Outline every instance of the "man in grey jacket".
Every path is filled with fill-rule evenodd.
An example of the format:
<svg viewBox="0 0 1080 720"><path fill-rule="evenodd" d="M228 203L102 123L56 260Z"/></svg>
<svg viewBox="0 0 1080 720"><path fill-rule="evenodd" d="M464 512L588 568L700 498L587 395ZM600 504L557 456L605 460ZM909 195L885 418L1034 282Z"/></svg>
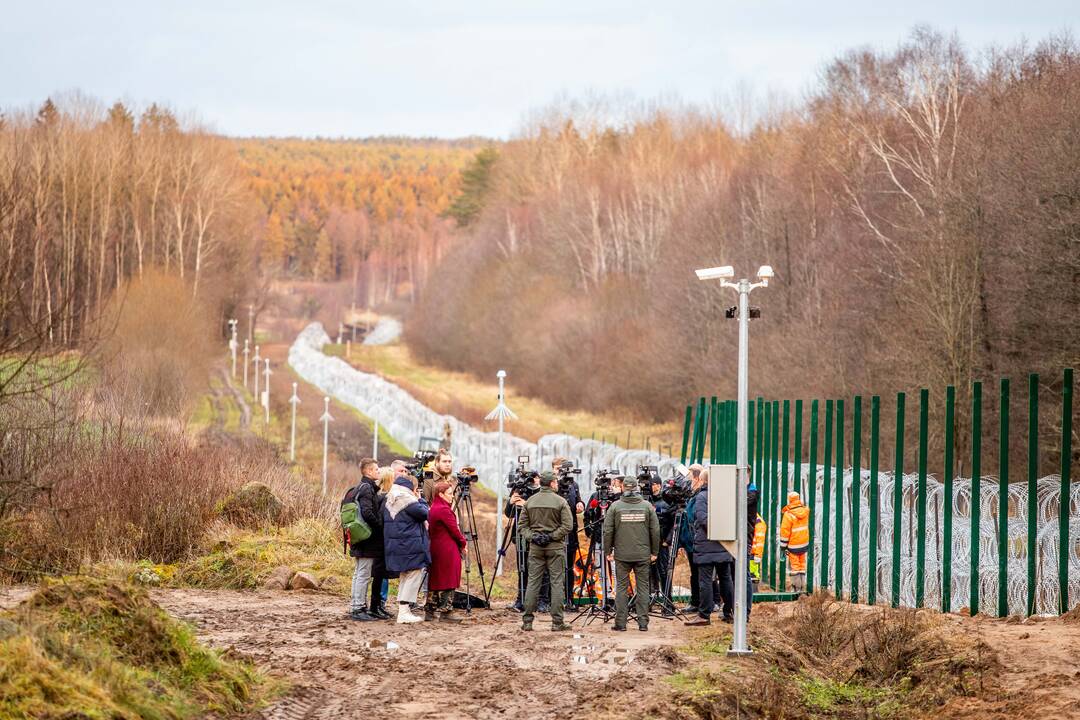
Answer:
<svg viewBox="0 0 1080 720"><path fill-rule="evenodd" d="M629 476L624 481L622 497L609 507L605 516L603 530L604 547L614 556L616 573L616 615L613 631L625 631L628 617L628 589L630 571L635 574L635 609L639 630L648 631L648 610L651 598L650 579L650 564L656 560L660 546L660 531L656 510L641 496L637 477Z"/></svg>

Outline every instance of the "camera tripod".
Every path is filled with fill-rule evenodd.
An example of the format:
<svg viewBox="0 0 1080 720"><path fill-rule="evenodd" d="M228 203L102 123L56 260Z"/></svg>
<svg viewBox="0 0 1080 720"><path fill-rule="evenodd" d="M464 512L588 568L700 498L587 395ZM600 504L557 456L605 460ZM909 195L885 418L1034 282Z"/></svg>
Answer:
<svg viewBox="0 0 1080 720"><path fill-rule="evenodd" d="M485 596L489 602L500 564L505 556L511 542L515 543L517 566L518 570L517 575L518 596L523 603L525 597L527 573L524 569L527 565L525 544L520 536L520 519L521 507L514 505L511 520L511 526L504 536L502 545L498 550L490 585L485 590Z"/></svg>
<svg viewBox="0 0 1080 720"><path fill-rule="evenodd" d="M686 514L685 507L679 507L676 511L672 528L668 541L668 552L665 561L665 574L662 586L657 588L651 599L650 608L650 614L664 619L671 619L677 617L685 621L687 617L683 611L677 607L670 596L673 579L673 575L677 559L679 547L679 531L682 521ZM653 606L659 606L659 610L653 610Z"/></svg>
<svg viewBox="0 0 1080 720"><path fill-rule="evenodd" d="M600 556L600 568L601 594L598 603L589 606L587 610L573 619L571 623L581 620L584 627L598 617L605 623L615 618L615 612L608 604L608 598L610 587L610 582L606 552L603 541L603 534L601 529L599 542L594 539L590 539L589 556L589 561L584 569L581 586L579 588L579 597L584 594L584 589L592 572L595 568L597 546L599 546ZM602 503L600 518L594 522L594 528L597 522L600 528L603 528L603 520L608 507Z"/></svg>
<svg viewBox="0 0 1080 720"><path fill-rule="evenodd" d="M457 486L458 491L454 499L452 510L458 518L459 524L467 540L464 557L466 586L466 614L471 616L472 598L470 584L472 559L475 555L475 561L480 577L481 587L485 593L485 606L490 608L490 592L487 588L482 559L477 540L479 536L476 523L471 492L471 482L463 483L459 482Z"/></svg>

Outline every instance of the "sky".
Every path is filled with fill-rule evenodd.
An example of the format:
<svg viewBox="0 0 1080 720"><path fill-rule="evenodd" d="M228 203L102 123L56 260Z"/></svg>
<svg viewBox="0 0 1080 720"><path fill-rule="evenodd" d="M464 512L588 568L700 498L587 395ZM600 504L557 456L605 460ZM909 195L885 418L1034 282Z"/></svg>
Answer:
<svg viewBox="0 0 1080 720"><path fill-rule="evenodd" d="M797 99L812 89L828 59L854 47L894 48L920 23L957 35L972 50L1079 29L1079 0L668 0L429 0L352 0L187 0L42 0L10 4L0 23L0 109L36 107L49 95L78 90L109 104L118 98L137 107L160 101L226 135L356 137L382 135L507 138L519 131L528 115L560 98L606 95L713 105L748 89L758 97L777 92Z"/></svg>

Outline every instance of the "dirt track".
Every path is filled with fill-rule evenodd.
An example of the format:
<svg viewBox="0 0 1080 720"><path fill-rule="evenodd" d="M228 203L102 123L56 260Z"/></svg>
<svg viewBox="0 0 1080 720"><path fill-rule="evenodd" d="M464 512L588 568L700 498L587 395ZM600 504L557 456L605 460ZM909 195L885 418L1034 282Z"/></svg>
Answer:
<svg viewBox="0 0 1080 720"><path fill-rule="evenodd" d="M668 621L654 620L650 632L615 633L598 622L572 632L552 633L547 615L540 615L531 635L519 631L520 616L506 610L474 611L475 620L458 626L436 622L407 626L388 622L358 623L348 619L343 599L316 593L256 592L252 593L181 590L155 591L155 598L173 614L194 624L200 636L215 646L245 655L264 667L297 683L290 695L251 720L287 720L354 717L379 718L417 717L422 718L551 718L561 716L598 693L602 696L625 684L613 681L616 676L641 677L662 646L679 643L684 629Z"/></svg>

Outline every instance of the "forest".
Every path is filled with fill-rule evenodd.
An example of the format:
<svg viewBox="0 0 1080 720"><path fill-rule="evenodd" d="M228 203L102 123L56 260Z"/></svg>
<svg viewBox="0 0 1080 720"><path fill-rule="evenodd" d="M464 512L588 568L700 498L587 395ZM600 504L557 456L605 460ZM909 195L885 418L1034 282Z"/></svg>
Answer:
<svg viewBox="0 0 1080 720"><path fill-rule="evenodd" d="M803 102L759 104L755 123L735 122L739 107L716 113L689 106L582 101L553 106L497 150L497 159L477 159L467 172L483 176L465 190L477 211L465 218L464 238L445 259L460 281L431 287L413 311L406 331L413 351L427 361L489 377L504 367L521 390L569 407L618 408L642 418L673 418L698 394L735 397L736 327L723 313L736 300L731 291L695 279L693 269L731 263L745 277L769 263L778 274L773 284L751 296L763 315L751 325L752 392L770 397L817 397L969 384L973 380L1044 371L1049 395L1059 392L1060 368L1078 360L1080 288L1080 49L1069 37L972 52L956 39L921 27L894 51L853 50L827 64L815 89Z"/></svg>

